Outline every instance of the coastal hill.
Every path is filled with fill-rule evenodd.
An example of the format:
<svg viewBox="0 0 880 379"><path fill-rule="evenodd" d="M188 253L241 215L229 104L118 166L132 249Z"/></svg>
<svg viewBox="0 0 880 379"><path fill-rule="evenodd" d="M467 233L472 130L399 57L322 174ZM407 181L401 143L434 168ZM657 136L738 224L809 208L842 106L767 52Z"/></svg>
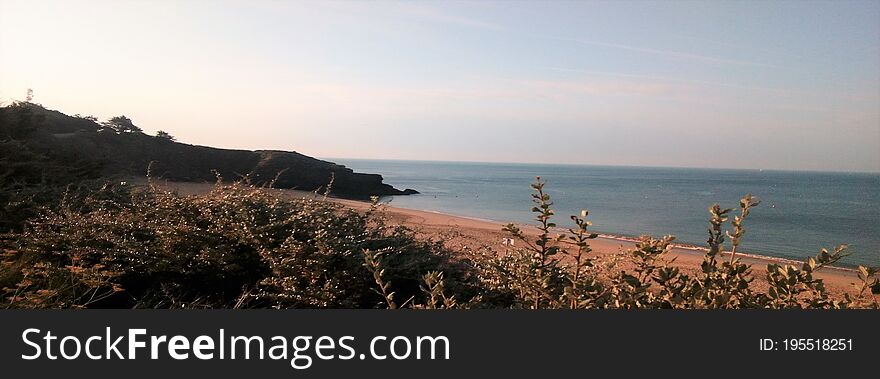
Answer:
<svg viewBox="0 0 880 379"><path fill-rule="evenodd" d="M292 151L259 150L255 151L214 148L176 142L167 134L152 136L143 133L123 116L115 119L129 126L120 128L108 123L99 123L94 117L71 116L30 103L17 103L0 109L0 141L4 141L1 162L18 170L41 170L41 176L51 175L50 166L64 172L58 174L94 177L143 177L152 161L151 175L165 180L194 182L215 181L217 174L225 180L237 180L246 176L253 185L266 185L274 180L273 187L308 191L321 190L332 181L332 196L365 200L371 196L400 195L418 193L414 189L399 190L383 182L382 175L376 174L356 173L345 166L317 159ZM29 160L42 161L43 166L34 166Z"/></svg>

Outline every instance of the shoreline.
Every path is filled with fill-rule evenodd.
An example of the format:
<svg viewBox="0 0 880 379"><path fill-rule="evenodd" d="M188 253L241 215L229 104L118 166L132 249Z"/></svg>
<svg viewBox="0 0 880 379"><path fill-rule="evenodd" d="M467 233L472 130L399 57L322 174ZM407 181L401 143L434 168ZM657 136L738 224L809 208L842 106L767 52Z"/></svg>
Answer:
<svg viewBox="0 0 880 379"><path fill-rule="evenodd" d="M414 212L423 212L451 218L458 218L480 222L491 223L500 226L510 223L503 221L457 214L434 210L409 208L396 206L385 203L385 207L390 208ZM737 251L737 257L751 260L793 265L803 264L804 260L798 260L794 259L771 256L753 252L747 252ZM611 233L607 232L596 232L599 239L623 242L628 243L635 243L639 242L639 238L635 236ZM690 251L704 255L709 249L706 247L684 242L672 242L674 249ZM858 268L844 266L827 266L823 269L836 270L856 274ZM525 228L534 227L530 224L517 223L512 223L521 228ZM359 201L355 200L332 198L332 200L340 202ZM554 230L567 233L569 229L562 227L556 227ZM729 256L731 252L726 250L721 252L719 256Z"/></svg>
<svg viewBox="0 0 880 379"><path fill-rule="evenodd" d="M462 251L471 250L475 247L492 247L496 253L503 253L506 248L500 243L507 234L500 229L504 223L431 211L397 207L385 203L384 208L387 216L394 222L411 228L426 237L444 240L445 244L452 249ZM605 233L590 242L593 257L603 262L619 260L625 256L628 250L634 248L637 238L609 234ZM837 266L826 266L814 274L815 278L823 279L830 295L841 298L845 293L852 293L852 284L858 282L857 269ZM666 259L669 264L679 268L690 275L698 274L707 248L675 242ZM768 264L790 264L799 267L804 261L766 256L758 254L737 252L737 257L741 262L750 265L756 289L765 290L769 286L766 281L766 268ZM332 198L328 199L356 209L363 210L370 206L368 202ZM537 235L537 230L532 226L515 223L529 235ZM728 259L730 252L721 252L718 259ZM626 266L628 262L622 262L621 266Z"/></svg>
<svg viewBox="0 0 880 379"><path fill-rule="evenodd" d="M440 211L408 208L395 206L385 203L383 203L386 208L393 211L404 212L421 212L444 217L462 219L477 222L491 224L495 226L500 230L501 226L508 224L509 222L455 214ZM737 252L737 257L743 259L793 265L803 264L805 261L771 256L750 252ZM611 233L604 233L596 232L598 235L597 239L619 242L630 243L637 243L640 239L637 237ZM702 257L708 250L708 248L688 243L674 242L672 244L674 250L680 250L697 253ZM857 272L856 268L837 266L827 266L822 269L837 270L854 274ZM350 202L369 204L369 203L356 200L329 198L330 199L351 206ZM523 229L535 228L532 224L512 223ZM567 229L563 227L557 227L552 229L561 233L568 233ZM726 250L719 253L719 257L730 256L731 252Z"/></svg>
<svg viewBox="0 0 880 379"><path fill-rule="evenodd" d="M506 223L487 219L450 214L437 211L406 208L398 207L383 201L382 206L388 221L409 227L421 236L443 241L446 246L457 251L472 251L476 248L486 247L497 253L504 252L508 247L503 246L501 242L507 235L501 228ZM591 240L590 245L592 249L591 255L604 261L620 261L627 251L633 248L638 238L607 233L601 233L598 238ZM852 291L852 283L858 282L857 269L837 266L828 266L815 273L815 277L823 279L831 295L839 296ZM670 265L677 267L690 274L698 273L707 248L683 243L673 243L673 248L668 254L667 260ZM767 263L801 265L803 261L780 258L751 253L738 252L737 256L741 262L752 266L753 276L757 287L767 287L765 276ZM163 181L159 186L182 195L195 195L207 193L214 187L215 183L172 182ZM271 189L283 196L323 200L324 196L312 192L286 189ZM328 197L325 199L361 211L368 209L371 204L367 201ZM537 229L530 225L516 223L527 235L537 235ZM721 252L719 257L729 257L730 252ZM560 232L568 230L557 227Z"/></svg>

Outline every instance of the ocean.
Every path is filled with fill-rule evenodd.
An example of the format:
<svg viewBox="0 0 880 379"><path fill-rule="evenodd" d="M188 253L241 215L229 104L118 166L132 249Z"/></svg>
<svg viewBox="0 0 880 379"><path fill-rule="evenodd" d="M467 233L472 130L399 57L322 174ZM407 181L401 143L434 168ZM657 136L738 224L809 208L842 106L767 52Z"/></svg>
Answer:
<svg viewBox="0 0 880 379"><path fill-rule="evenodd" d="M841 260L841 265L880 265L880 174L716 169L624 167L569 165L482 163L344 159L329 159L360 172L382 174L385 182L399 189L411 188L422 194L390 198L393 206L492 220L500 222L532 223L529 183L538 175L548 183L545 188L554 201L559 227L569 227L571 215L587 209L596 232L626 236L675 234L678 242L706 246L709 206L718 203L738 214L740 197L750 192L763 202L752 211L745 223L746 232L740 249L744 252L797 260L816 254L823 247L830 249L839 244L848 243L852 255Z"/></svg>

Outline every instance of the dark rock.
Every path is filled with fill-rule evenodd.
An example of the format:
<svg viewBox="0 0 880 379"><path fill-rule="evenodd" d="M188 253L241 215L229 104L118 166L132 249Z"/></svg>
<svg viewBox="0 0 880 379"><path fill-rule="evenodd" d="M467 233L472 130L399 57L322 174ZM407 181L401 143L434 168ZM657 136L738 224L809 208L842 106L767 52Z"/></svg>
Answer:
<svg viewBox="0 0 880 379"><path fill-rule="evenodd" d="M40 122L36 130L27 136L27 143L44 151L52 151L53 155L82 157L97 161L102 176L144 176L152 161L152 176L173 181L215 181L217 175L228 181L238 180L245 177L254 185L263 185L273 182L275 188L295 189L308 191L325 190L332 180L331 195L348 198L367 199L371 196L404 195L418 193L410 189L402 191L382 182L382 176L377 174L356 173L351 169L335 163L317 159L291 151L260 150L256 151L222 149L174 142L140 133L117 133L101 129L99 124L92 121L70 116L33 105L33 113L39 115Z"/></svg>

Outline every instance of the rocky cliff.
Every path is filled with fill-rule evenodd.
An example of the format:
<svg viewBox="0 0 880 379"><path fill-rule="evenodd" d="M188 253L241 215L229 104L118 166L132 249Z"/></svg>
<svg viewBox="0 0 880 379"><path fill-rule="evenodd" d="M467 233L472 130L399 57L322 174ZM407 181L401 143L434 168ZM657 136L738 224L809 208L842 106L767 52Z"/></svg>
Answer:
<svg viewBox="0 0 880 379"><path fill-rule="evenodd" d="M15 111L27 116L7 111L1 122L9 124L3 126L31 151L51 157L89 161L102 176L143 176L152 161L152 174L160 178L175 181L214 181L217 173L226 180L235 180L247 176L253 185L263 185L275 179L274 187L312 191L322 189L333 180L332 195L363 200L372 196L398 195L418 193L410 189L402 191L383 183L382 175L358 173L342 165L313 158L296 152L260 150L256 151L223 149L181 143L136 132L120 133L106 128L91 119L70 116L32 104L25 104L28 109Z"/></svg>

